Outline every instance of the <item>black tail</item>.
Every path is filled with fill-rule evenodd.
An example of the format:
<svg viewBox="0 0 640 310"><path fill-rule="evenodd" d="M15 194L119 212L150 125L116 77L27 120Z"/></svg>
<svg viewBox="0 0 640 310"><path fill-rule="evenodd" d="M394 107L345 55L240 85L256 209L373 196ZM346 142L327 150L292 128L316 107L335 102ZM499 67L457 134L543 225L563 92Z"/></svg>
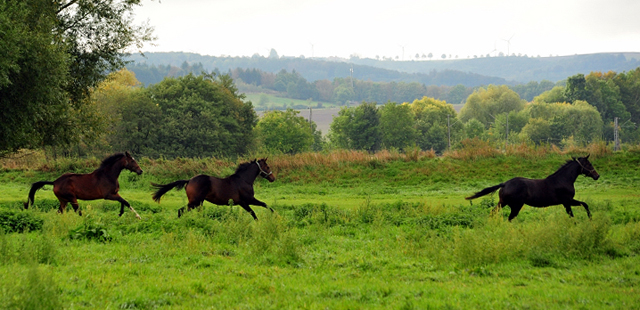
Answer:
<svg viewBox="0 0 640 310"><path fill-rule="evenodd" d="M477 198L494 192L500 188L504 187L506 183L502 183L491 187L486 188L478 192L471 196L464 198L468 200L469 200Z"/></svg>
<svg viewBox="0 0 640 310"><path fill-rule="evenodd" d="M151 185L159 189L154 193L152 197L154 201L159 202L162 196L169 191L174 188L180 189L184 188L186 184L188 184L189 180L180 180L164 185L163 185L151 183Z"/></svg>
<svg viewBox="0 0 640 310"><path fill-rule="evenodd" d="M29 206L34 204L34 198L36 191L42 188L43 186L48 185L53 185L54 183L55 182L45 181L41 181L33 183L28 196L28 201L24 203L25 210L26 208L27 210Z"/></svg>

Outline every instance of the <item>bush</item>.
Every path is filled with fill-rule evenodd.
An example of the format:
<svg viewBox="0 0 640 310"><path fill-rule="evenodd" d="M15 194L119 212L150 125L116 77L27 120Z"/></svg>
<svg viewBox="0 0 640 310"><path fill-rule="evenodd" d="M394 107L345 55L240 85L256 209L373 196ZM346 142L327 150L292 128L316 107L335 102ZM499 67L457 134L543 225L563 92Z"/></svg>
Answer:
<svg viewBox="0 0 640 310"><path fill-rule="evenodd" d="M69 231L69 239L74 240L95 240L101 242L108 242L113 239L106 227L101 224L97 224L89 219L85 219L83 224Z"/></svg>
<svg viewBox="0 0 640 310"><path fill-rule="evenodd" d="M0 210L0 228L6 232L14 232L37 231L42 229L43 223L43 219L37 216L30 212L26 211Z"/></svg>

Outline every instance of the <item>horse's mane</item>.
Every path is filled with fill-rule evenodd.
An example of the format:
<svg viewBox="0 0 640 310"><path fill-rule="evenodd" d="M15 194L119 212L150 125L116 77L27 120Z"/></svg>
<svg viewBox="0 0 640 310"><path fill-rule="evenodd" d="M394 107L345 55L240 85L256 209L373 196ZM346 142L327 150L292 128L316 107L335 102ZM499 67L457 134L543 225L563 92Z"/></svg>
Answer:
<svg viewBox="0 0 640 310"><path fill-rule="evenodd" d="M237 168L235 172L235 174L238 174L245 171L246 170L253 164L256 163L256 160L254 160L250 162L241 163Z"/></svg>
<svg viewBox="0 0 640 310"><path fill-rule="evenodd" d="M115 154L110 156L106 158L102 161L100 167L97 169L101 169L110 166L114 164L118 161L123 157L126 155L123 153L117 153Z"/></svg>
<svg viewBox="0 0 640 310"><path fill-rule="evenodd" d="M572 159L568 160L559 168L551 175L549 176L553 176L557 175L563 171L567 168L573 163L577 163L576 159Z"/></svg>

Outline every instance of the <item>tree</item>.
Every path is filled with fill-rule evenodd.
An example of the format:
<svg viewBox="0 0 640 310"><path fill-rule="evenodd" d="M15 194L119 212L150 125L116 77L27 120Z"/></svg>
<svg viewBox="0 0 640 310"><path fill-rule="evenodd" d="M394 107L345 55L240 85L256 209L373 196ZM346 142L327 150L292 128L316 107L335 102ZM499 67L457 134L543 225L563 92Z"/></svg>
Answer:
<svg viewBox="0 0 640 310"><path fill-rule="evenodd" d="M140 4L140 0L117 1L113 0L97 1L80 1L76 0L60 1L34 0L23 1L5 0L0 3L0 32L2 36L2 59L0 63L0 154L14 151L19 148L71 144L90 136L101 129L93 127L95 116L87 105L90 90L106 77L107 72L116 70L124 66L122 58L126 49L152 39L150 26L133 26L131 15L134 7Z"/></svg>
<svg viewBox="0 0 640 310"><path fill-rule="evenodd" d="M521 137L528 139L532 141L537 144L543 143L550 140L551 134L551 127L549 123L546 119L540 118L533 118L525 125L520 133Z"/></svg>
<svg viewBox="0 0 640 310"><path fill-rule="evenodd" d="M403 150L415 143L415 133L414 118L411 112L409 105L403 104L399 105L393 102L389 102L379 109L380 119L380 123L381 141L384 148L395 148Z"/></svg>
<svg viewBox="0 0 640 310"><path fill-rule="evenodd" d="M161 110L162 118L158 132L158 144L156 148L159 154L169 157L188 157L235 156L247 153L254 146L253 129L257 122L257 118L251 102L242 102L244 96L237 93L237 89L233 84L233 80L227 75L205 75L195 76L190 74L183 77L175 78L167 78L161 82L148 88L148 95Z"/></svg>
<svg viewBox="0 0 640 310"><path fill-rule="evenodd" d="M312 127L304 117L298 116L300 112L288 108L286 111L272 111L266 112L258 122L255 129L257 135L265 146L267 150L290 154L293 154L312 150L311 147L314 142L314 135L312 131Z"/></svg>
<svg viewBox="0 0 640 310"><path fill-rule="evenodd" d="M494 121L496 116L503 113L507 113L513 111L519 111L523 109L525 105L525 101L521 99L518 94L504 85L498 86L490 85L486 88L480 88L473 92L468 98L460 113L459 117L462 123L474 118L486 125L485 128L489 128L490 123Z"/></svg>
<svg viewBox="0 0 640 310"><path fill-rule="evenodd" d="M381 139L381 135L379 125L380 121L378 111L375 103L363 103L357 107L347 108L342 108L334 119L330 126L329 139L336 147L350 149L363 150L374 152L380 149Z"/></svg>
<svg viewBox="0 0 640 310"><path fill-rule="evenodd" d="M608 123L613 121L615 117L626 120L630 119L630 114L621 100L619 87L614 83L612 76L614 75L612 72L608 74L603 74L599 72L591 72L585 79L586 83L585 87L589 96L586 100L589 104L595 106L601 114L603 121Z"/></svg>
<svg viewBox="0 0 640 310"><path fill-rule="evenodd" d="M621 101L630 115L631 123L640 124L640 68L637 68L628 72L616 75L613 80L619 88Z"/></svg>
<svg viewBox="0 0 640 310"><path fill-rule="evenodd" d="M455 122L457 114L452 105L440 100L427 97L423 97L422 99L413 101L410 106L415 122L416 134L416 143L421 149L426 150L432 149L438 152L444 151L448 145L448 135L447 120L450 119L450 124ZM452 127L452 134L454 138L461 129L461 124L457 124Z"/></svg>
<svg viewBox="0 0 640 310"><path fill-rule="evenodd" d="M525 110L530 116L529 122L524 126L528 127L525 135L534 141L548 140L555 143L559 143L566 139L570 139L582 144L587 144L592 142L601 138L603 130L603 121L597 109L589 104L585 101L578 100L571 104L567 103L553 103L535 102L528 105ZM539 122L539 118L548 121L550 136L544 137L544 133L534 132L535 128L543 130L547 126ZM530 127L529 123L534 123Z"/></svg>
<svg viewBox="0 0 640 310"><path fill-rule="evenodd" d="M137 80L133 72L124 69L109 74L105 80L99 84L92 93L91 100L108 125L102 133L98 140L102 148L110 152L127 150L139 155L143 155L151 157L157 157L161 155L156 148L158 144L158 132L162 123L162 114L160 109L152 100L147 90L141 87L141 83Z"/></svg>

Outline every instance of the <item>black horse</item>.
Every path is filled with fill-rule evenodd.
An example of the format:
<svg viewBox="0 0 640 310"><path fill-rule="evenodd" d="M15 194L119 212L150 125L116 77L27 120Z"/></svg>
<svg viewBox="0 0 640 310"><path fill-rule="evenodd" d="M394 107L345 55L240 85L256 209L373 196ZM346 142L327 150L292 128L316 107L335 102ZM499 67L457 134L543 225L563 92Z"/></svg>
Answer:
<svg viewBox="0 0 640 310"><path fill-rule="evenodd" d="M34 203L35 192L45 185L53 185L53 191L60 202L59 213L64 213L66 206L70 202L77 214L82 215L77 200L93 200L97 199L114 200L121 203L121 209L119 215L123 215L125 206L129 207L135 214L138 219L140 219L139 215L131 206L128 202L119 195L119 186L118 177L123 169L127 169L140 175L144 172L128 151L124 153L117 153L103 160L99 168L88 174L84 174L68 173L64 174L54 181L41 181L33 183L28 196L28 200L24 205L25 209Z"/></svg>
<svg viewBox="0 0 640 310"><path fill-rule="evenodd" d="M153 195L153 199L158 202L165 193L174 188L185 188L188 199L188 211L203 204L205 200L217 205L227 205L230 199L233 203L239 205L252 215L255 220L257 220L255 213L249 205L257 205L270 209L273 213L273 209L269 208L266 203L257 200L254 196L253 184L258 175L259 175L271 182L275 181L275 177L268 166L266 158L240 164L233 175L223 179L206 175L199 175L195 176L189 180L179 180L165 185L151 184L158 189ZM184 206L178 210L178 218L184 213Z"/></svg>
<svg viewBox="0 0 640 310"><path fill-rule="evenodd" d="M574 183L580 174L598 180L599 175L589 161L589 155L585 157L575 158L570 159L554 173L544 179L531 179L520 177L513 178L506 182L490 187L484 189L465 199L470 200L489 194L499 189L499 201L496 210L507 205L511 207L511 212L509 216L509 222L517 216L524 204L536 207L544 207L561 204L565 207L567 213L573 218L572 206L584 206L588 216L591 220L591 214L586 203L574 199L575 193Z"/></svg>

